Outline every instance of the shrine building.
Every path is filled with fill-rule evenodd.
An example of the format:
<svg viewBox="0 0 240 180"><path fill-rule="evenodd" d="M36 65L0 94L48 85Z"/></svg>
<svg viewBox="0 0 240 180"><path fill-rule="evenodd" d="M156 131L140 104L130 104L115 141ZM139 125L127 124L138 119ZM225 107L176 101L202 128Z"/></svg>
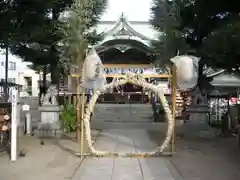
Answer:
<svg viewBox="0 0 240 180"><path fill-rule="evenodd" d="M97 32L103 36L102 41L93 46L96 50L102 61L103 62L108 84L112 81L114 77L120 77L129 72L138 73L145 77L148 82L153 82L153 81L163 88L165 95L171 95L170 86L170 70L162 67L158 67L153 63L157 60L151 45L152 41L158 41L159 33L155 31L151 24L147 21L129 21L123 14L115 21L100 21L97 28ZM135 102L139 103L149 102L151 93L142 88L131 84L127 84L116 89L113 89L103 95L99 99L100 102L126 103L130 102L131 103ZM72 94L76 94L76 78L68 79L68 93ZM217 73L221 73L222 70L213 71L210 67L204 70L204 72L207 76L211 76Z"/></svg>
<svg viewBox="0 0 240 180"><path fill-rule="evenodd" d="M166 92L169 93L168 82L169 84L169 69L154 66L154 61L156 61L156 57L153 50L151 46L152 41L157 41L157 33L148 21L128 21L123 12L117 21L101 21L97 28L98 33L101 33L103 37L101 41L96 45L93 46L96 50L102 61L104 65L105 71L107 78L107 82L110 83L114 77L120 77L128 72L137 73L141 74L145 77L147 81L160 80L161 84ZM112 101L118 101L117 96L126 97L124 101L130 101L143 102L148 101L149 94L143 89L130 84L127 84L117 89L113 89L111 92L107 92L101 100L105 102Z"/></svg>

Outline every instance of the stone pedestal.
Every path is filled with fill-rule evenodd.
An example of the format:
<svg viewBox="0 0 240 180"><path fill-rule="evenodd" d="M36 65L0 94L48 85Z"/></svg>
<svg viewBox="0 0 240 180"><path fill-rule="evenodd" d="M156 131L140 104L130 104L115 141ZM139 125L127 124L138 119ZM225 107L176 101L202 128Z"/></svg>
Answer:
<svg viewBox="0 0 240 180"><path fill-rule="evenodd" d="M50 104L48 105L44 105L39 107L39 110L41 114L41 120L38 124L38 130L37 134L41 137L61 137L63 132L62 133L61 125L59 119L60 112L60 108L58 105L54 105Z"/></svg>

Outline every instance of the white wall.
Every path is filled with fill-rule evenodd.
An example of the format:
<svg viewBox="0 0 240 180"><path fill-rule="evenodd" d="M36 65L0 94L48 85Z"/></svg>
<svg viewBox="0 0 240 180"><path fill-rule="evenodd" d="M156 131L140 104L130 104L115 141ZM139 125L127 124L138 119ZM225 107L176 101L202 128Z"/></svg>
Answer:
<svg viewBox="0 0 240 180"><path fill-rule="evenodd" d="M8 59L9 63L8 70L9 68L8 73L8 78L15 78L15 80L17 80L18 74L18 73L27 70L25 69L30 69L27 67L27 63L28 65L29 63L24 62L23 63L21 59L17 57L12 55L9 53ZM0 56L0 80L3 79L5 79L5 55L3 51L1 51ZM16 69L14 70L10 70L10 65L11 63L15 63L16 65Z"/></svg>
<svg viewBox="0 0 240 180"><path fill-rule="evenodd" d="M24 91L26 88L27 83L24 77L30 77L32 80L32 88L31 86L32 92L32 96L38 96L39 90L39 86L38 81L40 80L39 76L40 77L35 71L26 66L32 63L24 62L19 58L9 53L8 60L10 66L10 62L16 63L16 69L14 70L8 70L8 78L15 79L15 83L23 86L22 91L21 93L20 91L20 96L30 96L25 92ZM0 49L0 82L1 80L1 79L5 79L5 55L4 51ZM46 80L50 80L50 75L48 75Z"/></svg>
<svg viewBox="0 0 240 180"><path fill-rule="evenodd" d="M26 90L26 88L31 88L32 94L32 96L37 97L39 94L39 80L43 80L41 78L42 76L34 71L35 70L29 69L18 73L17 84L23 85L22 86L22 92L20 94L21 97L28 96L29 96L29 95ZM32 80L32 86L30 87L27 86L27 82L25 78L26 77L30 77ZM47 76L47 81L50 81L51 77L49 73Z"/></svg>
<svg viewBox="0 0 240 180"><path fill-rule="evenodd" d="M22 86L22 93L21 91L20 96L30 96L27 93L26 89L27 87L27 82L25 78L26 77L30 77L32 80L32 86L27 88L31 88L32 93L32 97L33 96L37 97L39 92L39 88L37 87L39 87L38 83L39 79L39 74L38 74L34 71L30 69L26 70L22 72L20 72L18 73L17 84L23 85Z"/></svg>

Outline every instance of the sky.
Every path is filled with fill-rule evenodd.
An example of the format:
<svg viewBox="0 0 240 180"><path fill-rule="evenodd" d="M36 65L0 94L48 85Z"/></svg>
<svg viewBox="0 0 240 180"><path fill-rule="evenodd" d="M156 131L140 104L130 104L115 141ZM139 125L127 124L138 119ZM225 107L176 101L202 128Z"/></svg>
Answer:
<svg viewBox="0 0 240 180"><path fill-rule="evenodd" d="M103 20L109 20L109 21L118 19L122 12L124 13L128 20L135 21L148 21L150 18L150 9L152 0L108 0L108 6L106 12L103 14L102 19Z"/></svg>

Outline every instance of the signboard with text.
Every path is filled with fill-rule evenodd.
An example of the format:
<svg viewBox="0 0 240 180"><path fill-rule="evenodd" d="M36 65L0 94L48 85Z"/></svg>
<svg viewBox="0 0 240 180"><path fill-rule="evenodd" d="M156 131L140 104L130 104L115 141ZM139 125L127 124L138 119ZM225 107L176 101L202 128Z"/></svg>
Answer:
<svg viewBox="0 0 240 180"><path fill-rule="evenodd" d="M129 73L140 74L151 74L156 75L165 74L169 74L168 70L167 69L159 68L104 68L104 70L107 75L112 74L110 75L124 74L128 73L131 72Z"/></svg>

